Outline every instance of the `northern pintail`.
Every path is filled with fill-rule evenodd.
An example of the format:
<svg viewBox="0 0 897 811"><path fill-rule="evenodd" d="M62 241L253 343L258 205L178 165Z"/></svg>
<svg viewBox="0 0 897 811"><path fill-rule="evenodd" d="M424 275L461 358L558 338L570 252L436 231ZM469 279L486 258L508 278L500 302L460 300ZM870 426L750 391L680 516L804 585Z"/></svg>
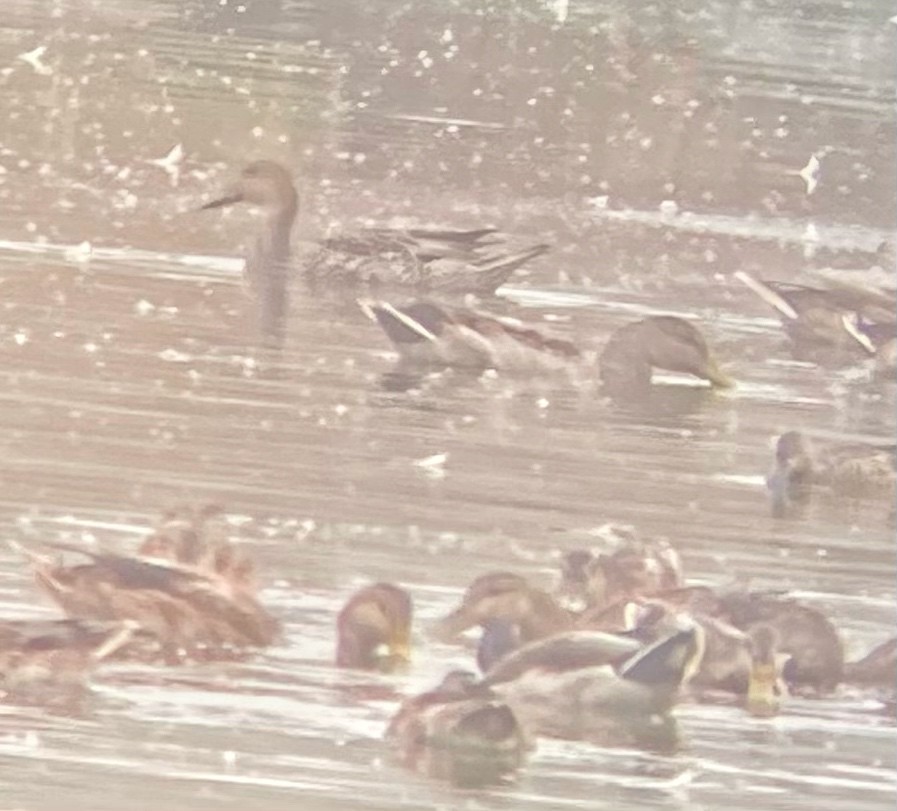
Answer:
<svg viewBox="0 0 897 811"><path fill-rule="evenodd" d="M326 285L347 284L396 285L424 290L461 293L491 293L528 261L548 250L545 244L530 245L519 250L504 249L505 240L495 229L451 230L418 228L404 229L375 228L355 233L327 238L319 242L317 251L303 260L301 272L308 280ZM290 263L291 232L298 212L298 195L290 172L278 162L262 160L248 164L231 190L201 208L210 209L246 201L266 210L266 222L247 258L246 269L249 282L272 317L278 315L277 302L286 302L285 289Z"/></svg>

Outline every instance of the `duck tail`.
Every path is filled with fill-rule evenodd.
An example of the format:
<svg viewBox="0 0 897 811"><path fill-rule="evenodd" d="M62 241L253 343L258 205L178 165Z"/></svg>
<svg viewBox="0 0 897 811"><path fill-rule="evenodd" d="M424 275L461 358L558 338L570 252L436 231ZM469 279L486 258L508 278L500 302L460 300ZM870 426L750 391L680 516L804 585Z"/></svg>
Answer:
<svg viewBox="0 0 897 811"><path fill-rule="evenodd" d="M856 341L868 354L873 356L877 354L877 348L868 335L860 329L852 318L846 314L842 314L841 321L846 333Z"/></svg>
<svg viewBox="0 0 897 811"><path fill-rule="evenodd" d="M359 299L358 304L367 316L378 323L391 341L398 346L426 342L433 343L437 341L443 325L448 319L447 314L435 305L423 303L416 304L404 309L400 309L385 301Z"/></svg>
<svg viewBox="0 0 897 811"><path fill-rule="evenodd" d="M10 548L22 555L31 564L36 582L48 595L57 600L67 592L67 587L58 579L59 563L50 556L40 554L15 541L7 541Z"/></svg>
<svg viewBox="0 0 897 811"><path fill-rule="evenodd" d="M737 271L734 276L768 304L789 320L798 320L798 313L783 297L768 285L755 279L744 271Z"/></svg>
<svg viewBox="0 0 897 811"><path fill-rule="evenodd" d="M478 286L484 289L488 286L496 289L508 280L515 271L533 259L549 251L551 246L544 244L538 244L521 251L484 258L477 263Z"/></svg>
<svg viewBox="0 0 897 811"><path fill-rule="evenodd" d="M112 630L104 641L91 652L91 661L97 663L109 657L129 642L137 631L140 630L140 625L136 621L130 620L123 620Z"/></svg>

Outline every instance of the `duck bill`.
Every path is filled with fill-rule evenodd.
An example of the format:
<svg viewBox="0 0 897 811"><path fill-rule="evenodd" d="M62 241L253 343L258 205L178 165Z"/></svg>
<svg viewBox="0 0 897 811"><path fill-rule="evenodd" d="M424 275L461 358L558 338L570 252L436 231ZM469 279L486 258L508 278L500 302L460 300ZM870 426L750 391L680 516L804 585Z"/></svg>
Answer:
<svg viewBox="0 0 897 811"><path fill-rule="evenodd" d="M394 641L391 646L390 654L397 667L404 669L410 665L411 659L411 648L410 641L406 639Z"/></svg>
<svg viewBox="0 0 897 811"><path fill-rule="evenodd" d="M770 717L776 715L779 709L778 686L778 675L774 664L753 664L750 671L746 704L746 708L749 714L756 717Z"/></svg>
<svg viewBox="0 0 897 811"><path fill-rule="evenodd" d="M715 359L711 357L708 359L706 371L706 379L716 388L721 388L726 389L734 387L735 384L732 378L722 371Z"/></svg>
<svg viewBox="0 0 897 811"><path fill-rule="evenodd" d="M206 210L229 206L243 201L243 194L239 191L235 190L235 191L230 192L219 198L201 206L199 210Z"/></svg>

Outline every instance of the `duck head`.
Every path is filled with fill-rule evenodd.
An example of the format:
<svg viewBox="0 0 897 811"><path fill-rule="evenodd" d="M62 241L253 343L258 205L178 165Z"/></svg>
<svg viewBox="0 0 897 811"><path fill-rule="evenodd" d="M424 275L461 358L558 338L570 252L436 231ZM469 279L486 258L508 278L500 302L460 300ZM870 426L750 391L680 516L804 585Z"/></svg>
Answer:
<svg viewBox="0 0 897 811"><path fill-rule="evenodd" d="M387 583L378 583L362 589L352 596L341 611L337 620L337 639L336 666L390 672L406 667L410 660L410 635L412 615L412 603L410 595L403 588Z"/></svg>
<svg viewBox="0 0 897 811"><path fill-rule="evenodd" d="M245 167L236 183L222 196L202 206L200 210L205 210L228 206L243 202L278 211L286 211L294 214L298 206L298 197L292 177L288 170L279 163L268 160L260 160L252 163Z"/></svg>
<svg viewBox="0 0 897 811"><path fill-rule="evenodd" d="M689 321L675 316L652 316L619 328L610 338L601 356L600 367L602 382L613 391L636 391L650 387L652 369L657 368L669 371L686 373L709 382L715 388L731 388L734 384L732 379L722 370L699 329Z"/></svg>

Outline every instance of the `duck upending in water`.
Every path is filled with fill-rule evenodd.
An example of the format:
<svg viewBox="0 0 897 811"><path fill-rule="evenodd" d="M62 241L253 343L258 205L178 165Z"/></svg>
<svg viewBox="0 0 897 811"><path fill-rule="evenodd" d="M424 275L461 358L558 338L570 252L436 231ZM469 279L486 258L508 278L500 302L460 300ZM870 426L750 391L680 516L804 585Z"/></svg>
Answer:
<svg viewBox="0 0 897 811"><path fill-rule="evenodd" d="M402 364L409 367L457 367L481 370L489 368L519 372L564 370L584 363L584 355L574 343L547 335L518 321L471 310L445 307L425 300L399 308L385 301L362 300L358 303L364 312L382 328L398 352ZM650 386L653 368L682 372L708 381L716 388L730 387L733 381L720 369L698 328L686 320L672 316L652 316L624 326L611 336L600 358L600 377L609 390L636 392Z"/></svg>
<svg viewBox="0 0 897 811"><path fill-rule="evenodd" d="M337 619L337 639L336 664L340 667L389 672L408 666L410 660L410 639L413 607L411 597L405 590L390 583L377 583L361 589L351 596L340 612Z"/></svg>

